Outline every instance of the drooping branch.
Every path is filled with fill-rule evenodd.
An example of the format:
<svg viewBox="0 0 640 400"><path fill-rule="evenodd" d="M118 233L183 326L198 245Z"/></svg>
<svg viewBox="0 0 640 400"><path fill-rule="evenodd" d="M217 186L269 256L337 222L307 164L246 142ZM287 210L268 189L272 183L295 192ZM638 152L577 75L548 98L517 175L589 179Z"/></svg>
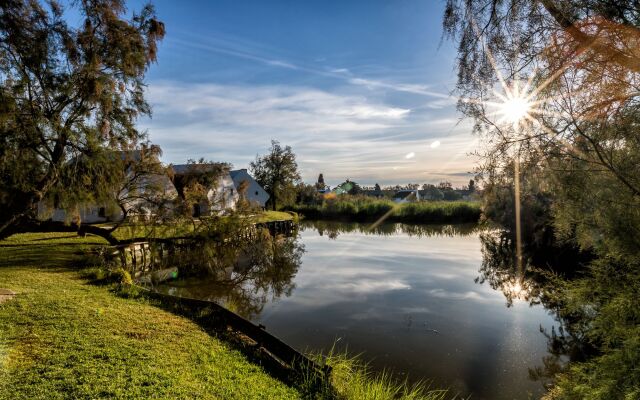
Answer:
<svg viewBox="0 0 640 400"><path fill-rule="evenodd" d="M579 45L580 49L585 49L589 48L604 56L611 61L630 70L631 72L640 73L640 58L630 56L619 50L611 43L608 44L603 42L600 37L583 32L577 25L576 21L570 18L557 7L552 0L540 0L543 6L560 27L566 31Z"/></svg>

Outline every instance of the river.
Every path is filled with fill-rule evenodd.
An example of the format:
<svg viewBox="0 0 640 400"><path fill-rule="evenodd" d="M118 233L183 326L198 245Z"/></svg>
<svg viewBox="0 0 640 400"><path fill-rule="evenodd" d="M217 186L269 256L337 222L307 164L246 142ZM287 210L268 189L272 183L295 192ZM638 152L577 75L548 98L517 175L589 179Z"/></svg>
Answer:
<svg viewBox="0 0 640 400"><path fill-rule="evenodd" d="M529 302L516 298L508 303L503 293L478 280L483 259L480 231L473 227L457 226L434 227L397 224L385 224L370 230L367 225L319 222L305 222L302 226L283 268L275 268L256 275L230 268L223 276L178 281L163 289L173 294L214 300L264 326L267 330L301 351L327 351L333 347L362 356L377 371L386 370L411 382L426 380L436 387L445 387L464 396L471 395L473 399L517 399L538 398L543 391L543 384L529 379L529 369L540 365L547 352L547 341L540 328L550 331L555 321L541 305L530 306Z"/></svg>

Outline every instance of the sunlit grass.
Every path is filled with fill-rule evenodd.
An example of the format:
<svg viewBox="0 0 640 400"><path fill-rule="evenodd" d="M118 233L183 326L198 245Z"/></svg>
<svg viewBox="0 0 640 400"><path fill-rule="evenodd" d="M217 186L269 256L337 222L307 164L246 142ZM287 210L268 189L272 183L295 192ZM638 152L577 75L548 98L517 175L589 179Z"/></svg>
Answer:
<svg viewBox="0 0 640 400"><path fill-rule="evenodd" d="M350 356L344 352L338 352L333 349L324 355L318 353L312 356L318 364L331 366L331 376L317 396L323 398L333 398L349 400L439 400L455 398L447 390L433 389L423 383L411 385L404 381L399 381L387 372L375 373L369 367L359 356Z"/></svg>
<svg viewBox="0 0 640 400"><path fill-rule="evenodd" d="M0 399L125 398L234 398L238 399L299 398L298 392L270 376L259 366L248 361L242 353L204 331L200 326L188 319L163 310L150 301L117 297L105 286L95 286L88 283L77 269L79 258L89 245L99 244L100 239L91 237L81 238L69 233L16 235L0 243L0 287L9 288L18 293L15 298L0 305Z"/></svg>

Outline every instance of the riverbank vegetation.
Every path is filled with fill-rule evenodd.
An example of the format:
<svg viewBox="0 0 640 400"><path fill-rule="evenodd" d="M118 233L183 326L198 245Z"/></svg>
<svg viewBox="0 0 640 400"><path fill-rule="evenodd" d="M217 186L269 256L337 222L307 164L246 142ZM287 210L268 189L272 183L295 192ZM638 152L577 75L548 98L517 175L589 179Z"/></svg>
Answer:
<svg viewBox="0 0 640 400"><path fill-rule="evenodd" d="M378 199L362 196L357 196L341 195L343 196L324 199L321 203L313 204L300 204L288 206L286 210L293 211L309 219L333 219L364 222L373 222L381 219L385 221L394 222L419 223L430 224L475 223L479 221L481 214L480 202L466 201L425 201L399 204L389 200Z"/></svg>
<svg viewBox="0 0 640 400"><path fill-rule="evenodd" d="M507 262L483 265L483 278L519 298L532 280L536 289L529 301L541 302L555 313L561 329L547 333L551 356L542 361L545 365L531 375L548 378L550 388L544 399L640 399L640 214L640 146L637 129L640 118L640 106L637 89L640 78L640 56L637 51L640 8L621 1L593 2L589 1L553 2L474 0L464 2L448 0L444 20L445 32L459 44L458 89L464 100L458 103L460 111L475 121L475 129L486 145L480 151L486 217L504 225L507 232L486 248L506 258ZM528 255L552 254L560 251L575 254L565 262L534 260ZM521 235L524 250L523 269L515 250Z"/></svg>

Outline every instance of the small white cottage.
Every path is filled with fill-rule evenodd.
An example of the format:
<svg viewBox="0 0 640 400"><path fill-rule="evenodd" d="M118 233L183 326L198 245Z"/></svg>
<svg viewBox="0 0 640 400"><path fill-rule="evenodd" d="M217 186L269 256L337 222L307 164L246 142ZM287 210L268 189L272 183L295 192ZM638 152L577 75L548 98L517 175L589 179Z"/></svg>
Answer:
<svg viewBox="0 0 640 400"><path fill-rule="evenodd" d="M223 212L227 209L234 209L239 198L237 190L233 180L229 172L223 169L215 184L208 188L207 195L207 201L203 201L193 205L193 216L197 217L207 215L219 214ZM212 164L197 164L180 164L171 166L176 177L184 176L191 173L205 173L220 168L220 165ZM180 186L177 182L175 186Z"/></svg>
<svg viewBox="0 0 640 400"><path fill-rule="evenodd" d="M247 169L231 170L230 175L237 191L244 180L249 184L246 191L246 200L253 205L264 208L270 196L254 178L248 173Z"/></svg>

